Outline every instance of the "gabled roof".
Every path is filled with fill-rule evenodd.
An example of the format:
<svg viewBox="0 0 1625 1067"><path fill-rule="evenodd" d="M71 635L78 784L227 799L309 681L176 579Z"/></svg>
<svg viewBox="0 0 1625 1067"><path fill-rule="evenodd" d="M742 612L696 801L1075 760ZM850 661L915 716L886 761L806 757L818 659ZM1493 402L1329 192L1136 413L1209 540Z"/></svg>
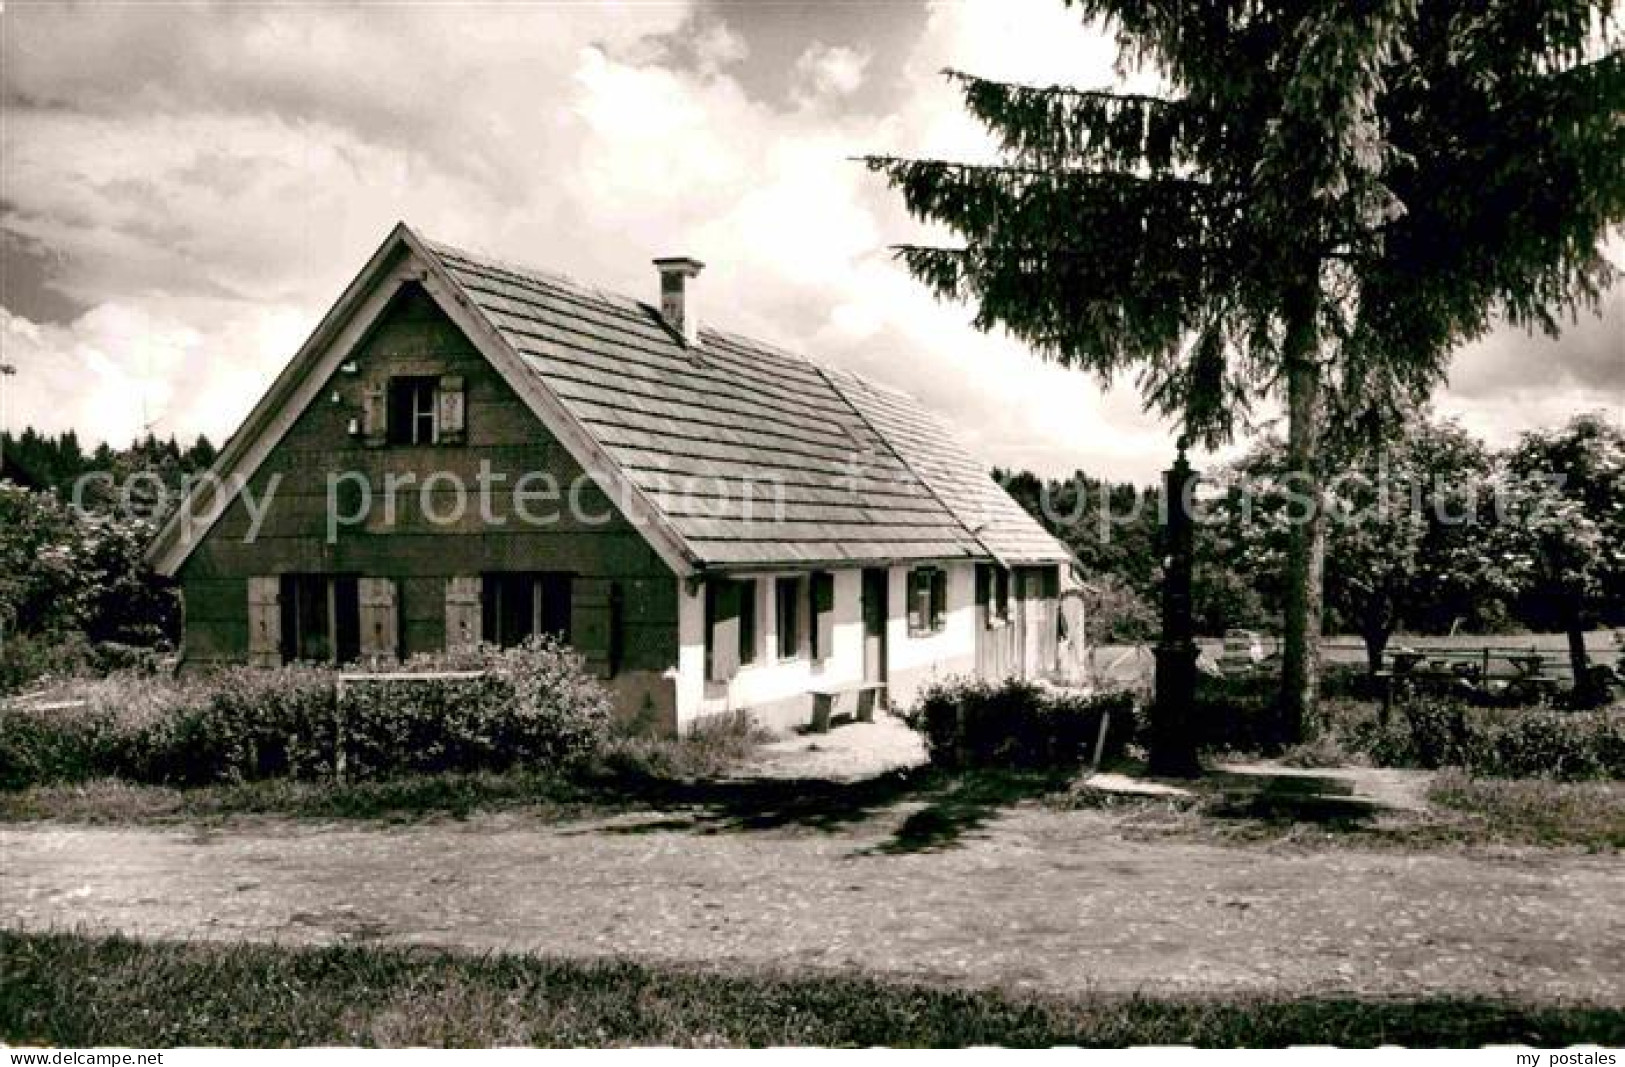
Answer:
<svg viewBox="0 0 1625 1067"><path fill-rule="evenodd" d="M977 558L985 552L959 519L909 469L812 362L702 325L699 348L686 347L651 306L576 285L556 276L494 263L442 245L430 245L457 284L531 369L604 447L626 478L651 499L701 561L716 566L922 558Z"/></svg>
<svg viewBox="0 0 1625 1067"><path fill-rule="evenodd" d="M215 470L230 493L249 479L296 414L342 361L401 283L418 281L585 468L594 473L678 575L703 570L900 560L996 559L1008 565L1072 559L953 440L950 433L906 396L769 346L708 328L689 348L650 305L422 239L399 224L224 449ZM156 541L150 555L159 570L173 574L223 508L211 503L194 509L191 527L173 520Z"/></svg>
<svg viewBox="0 0 1625 1067"><path fill-rule="evenodd" d="M1045 562L1066 563L1074 557L991 477L986 467L974 459L944 422L904 393L873 382L849 371L832 369L824 372L851 405L889 442L908 465L997 560L1008 565Z"/></svg>

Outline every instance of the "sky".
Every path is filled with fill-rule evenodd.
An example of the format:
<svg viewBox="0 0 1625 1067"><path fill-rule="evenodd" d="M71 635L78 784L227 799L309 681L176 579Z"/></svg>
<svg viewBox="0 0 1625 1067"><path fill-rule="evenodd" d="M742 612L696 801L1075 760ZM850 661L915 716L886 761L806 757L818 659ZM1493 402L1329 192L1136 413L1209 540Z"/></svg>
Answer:
<svg viewBox="0 0 1625 1067"><path fill-rule="evenodd" d="M971 307L936 301L893 260L888 245L938 236L910 219L885 183L852 160L865 152L979 159L989 143L939 73L948 66L996 78L1100 87L1112 84L1114 49L1103 35L1051 0L592 3L47 5L6 0L0 14L0 358L18 370L6 380L4 422L121 444L143 432L224 439L398 219L436 239L658 302L652 257L690 254L708 264L697 293L708 321L868 375L909 392L951 421L990 464L1147 482L1172 458L1173 428L1144 411L1131 380L1111 384L1040 361L1007 336L974 331ZM1437 407L1496 444L1594 408L1625 420L1625 286L1553 339L1502 329L1460 351Z"/></svg>

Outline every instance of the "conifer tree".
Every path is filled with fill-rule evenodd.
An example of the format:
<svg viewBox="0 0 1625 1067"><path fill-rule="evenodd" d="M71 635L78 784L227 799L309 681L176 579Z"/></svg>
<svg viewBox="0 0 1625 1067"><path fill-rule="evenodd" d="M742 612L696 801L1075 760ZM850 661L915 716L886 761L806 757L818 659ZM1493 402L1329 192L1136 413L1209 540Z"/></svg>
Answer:
<svg viewBox="0 0 1625 1067"><path fill-rule="evenodd" d="M963 244L898 248L909 271L943 298L975 300L978 328L1003 327L1044 357L1109 378L1134 370L1147 402L1210 446L1224 440L1263 398L1285 402L1289 475L1309 505L1290 536L1281 706L1288 737L1300 736L1315 723L1324 531L1320 503L1322 439L1328 427L1377 435L1443 380L1453 348L1486 332L1498 319L1555 333L1562 316L1595 304L1615 276L1601 246L1625 214L1625 67L1613 0L1067 0L1085 19L1100 19L1116 33L1124 66L1155 70L1166 90L1153 94L1001 83L951 71L969 109L995 136L1003 151L997 163L870 157L917 217L948 226Z"/></svg>

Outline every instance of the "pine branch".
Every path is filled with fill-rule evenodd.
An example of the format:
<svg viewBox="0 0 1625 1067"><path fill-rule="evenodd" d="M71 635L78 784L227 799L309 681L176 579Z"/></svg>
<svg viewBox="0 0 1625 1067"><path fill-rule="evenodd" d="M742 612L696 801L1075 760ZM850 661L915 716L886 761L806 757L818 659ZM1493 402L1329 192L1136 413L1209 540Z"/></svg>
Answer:
<svg viewBox="0 0 1625 1067"><path fill-rule="evenodd" d="M1170 189L1178 188L1209 193L1222 192L1221 187L1202 179L1164 175L1147 175L1128 171L1075 166L1044 166L1024 164L984 164L930 158L918 159L880 155L856 157L873 172L895 173L905 168L929 168L961 176L977 175L1018 177L1042 180L1057 179L1086 181L1095 179L1104 184L1119 182Z"/></svg>
<svg viewBox="0 0 1625 1067"><path fill-rule="evenodd" d="M1041 86L1028 83L1005 83L987 79L951 68L942 70L943 75L951 81L973 86L995 86L1014 92L1040 94L1084 101L1092 100L1108 102L1118 101L1156 106L1179 107L1186 106L1186 101L1150 95L1106 90L1092 90L1060 85Z"/></svg>
<svg viewBox="0 0 1625 1067"><path fill-rule="evenodd" d="M968 110L998 136L1005 151L1021 160L1048 166L1092 164L1164 174L1211 151L1216 132L1223 128L1207 110L1184 100L1170 100L1147 95L1076 89L1056 86L1044 88L998 82L953 72L949 76L961 86Z"/></svg>

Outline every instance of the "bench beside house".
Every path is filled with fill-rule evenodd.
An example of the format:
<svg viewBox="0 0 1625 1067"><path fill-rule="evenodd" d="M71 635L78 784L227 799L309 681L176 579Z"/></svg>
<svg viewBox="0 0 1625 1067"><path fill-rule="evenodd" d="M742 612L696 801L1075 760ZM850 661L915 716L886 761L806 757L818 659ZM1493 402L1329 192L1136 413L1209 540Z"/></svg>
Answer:
<svg viewBox="0 0 1625 1067"><path fill-rule="evenodd" d="M698 262L661 259L659 307L430 243L402 224L395 228L228 442L211 474L163 529L150 552L155 567L178 578L185 602L184 663L193 668L212 664L380 661L551 632L570 642L609 687L624 715L670 731L709 715L746 709L770 727L808 723L816 692L878 691L903 704L930 678L956 674L1036 676L1056 669L1059 570L1074 562L957 444L951 431L904 394L697 322L691 298Z"/></svg>

